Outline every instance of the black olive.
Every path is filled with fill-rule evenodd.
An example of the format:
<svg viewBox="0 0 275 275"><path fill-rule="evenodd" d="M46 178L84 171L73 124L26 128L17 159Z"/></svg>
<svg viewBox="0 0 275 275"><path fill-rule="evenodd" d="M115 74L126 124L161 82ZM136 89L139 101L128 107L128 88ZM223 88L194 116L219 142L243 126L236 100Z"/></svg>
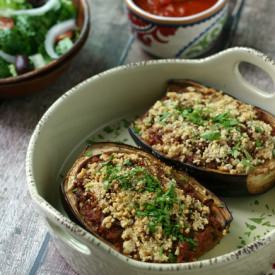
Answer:
<svg viewBox="0 0 275 275"><path fill-rule="evenodd" d="M28 0L27 2L31 4L32 6L32 7L36 8L37 7L43 6L46 2L46 0Z"/></svg>
<svg viewBox="0 0 275 275"><path fill-rule="evenodd" d="M29 60L27 56L23 55L17 55L16 58L16 64L15 62L16 72L20 75L26 73L34 69L33 68L33 67Z"/></svg>

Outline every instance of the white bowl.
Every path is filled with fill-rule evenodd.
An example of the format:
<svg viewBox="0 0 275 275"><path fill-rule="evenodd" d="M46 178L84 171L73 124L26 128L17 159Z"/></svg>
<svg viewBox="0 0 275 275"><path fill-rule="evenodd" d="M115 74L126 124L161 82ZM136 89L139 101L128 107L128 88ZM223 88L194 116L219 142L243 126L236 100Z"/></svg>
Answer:
<svg viewBox="0 0 275 275"><path fill-rule="evenodd" d="M243 48L233 48L208 58L199 60L165 60L144 62L119 67L97 75L85 81L72 89L54 103L41 120L35 130L28 148L26 168L28 185L31 196L36 206L45 219L54 238L61 254L78 274L125 274L129 275L140 274L198 274L202 272L206 274L259 274L269 268L275 257L274 253L275 249L275 188L260 196L237 198L227 198L226 201L234 217L230 234L224 238L218 246L205 255L203 259L192 263L166 264L142 263L123 256L70 220L65 213L62 207L59 186L61 182L60 173L65 173L83 147L86 139L92 135L97 139L106 139L131 143L125 128L115 122L115 133L105 126L119 118L135 114L148 107L161 96L164 90L166 81L173 78L184 78L193 79L220 89L244 101L260 107L275 114L275 94L268 94L254 87L243 79L238 69L239 63L245 61L253 64L261 68L271 76L275 83L275 63L262 54L251 49ZM238 249L239 244L244 247Z"/></svg>

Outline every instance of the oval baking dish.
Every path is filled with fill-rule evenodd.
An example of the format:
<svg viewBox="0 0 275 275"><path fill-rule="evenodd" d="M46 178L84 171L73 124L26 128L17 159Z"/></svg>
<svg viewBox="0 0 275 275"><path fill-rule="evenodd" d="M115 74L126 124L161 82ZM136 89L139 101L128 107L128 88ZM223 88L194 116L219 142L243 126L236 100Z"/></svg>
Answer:
<svg viewBox="0 0 275 275"><path fill-rule="evenodd" d="M36 208L43 216L53 237L56 246L61 254L77 273L84 275L94 274L131 275L142 274L146 275L163 274L167 275L184 274L199 274L210 275L214 273L226 275L236 274L249 275L257 275L268 269L274 260L275 240L275 205L274 201L275 187L264 194L237 198L225 198L226 203L234 218L231 224L229 233L224 237L220 243L196 261L187 263L160 263L142 262L126 256L86 230L69 218L62 205L60 193L60 183L65 179L60 176L65 175L86 146L86 141L109 141L124 142L134 145L128 131L129 124L124 120L118 125L112 125L123 118L133 121L136 115L140 115L162 96L169 79L192 79L209 86L225 91L232 96L274 114L275 95L266 93L247 83L239 73L238 64L243 61L252 63L269 73L272 79L275 80L275 72L274 63L260 53L250 49L242 48L233 48L208 58L199 60L158 60L128 65L113 69L95 76L75 87L55 102L41 119L33 134L28 149L26 164L28 187Z"/></svg>
<svg viewBox="0 0 275 275"><path fill-rule="evenodd" d="M275 182L275 117L261 109L241 102L213 88L206 87L196 82L188 80L169 81L167 91L164 97L156 102L146 113L137 119L129 130L131 135L139 146L178 168L189 172L214 192L221 195L241 195L262 193L271 188Z"/></svg>

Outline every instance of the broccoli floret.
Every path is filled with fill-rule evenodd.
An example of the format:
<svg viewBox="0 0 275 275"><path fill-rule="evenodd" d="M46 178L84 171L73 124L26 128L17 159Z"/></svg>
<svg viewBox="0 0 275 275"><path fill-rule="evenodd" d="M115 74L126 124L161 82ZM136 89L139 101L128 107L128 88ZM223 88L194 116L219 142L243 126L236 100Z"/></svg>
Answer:
<svg viewBox="0 0 275 275"><path fill-rule="evenodd" d="M64 54L70 50L73 46L73 43L71 39L69 38L65 38L63 39L57 43L56 48L56 53L60 56Z"/></svg>
<svg viewBox="0 0 275 275"><path fill-rule="evenodd" d="M11 76L11 73L9 69L9 64L1 58L0 59L0 78L5 78Z"/></svg>
<svg viewBox="0 0 275 275"><path fill-rule="evenodd" d="M26 0L0 0L0 9L8 9L6 8L13 9L23 9L30 8L31 6L30 4L26 3Z"/></svg>
<svg viewBox="0 0 275 275"><path fill-rule="evenodd" d="M59 21L63 21L71 18L75 18L76 16L76 9L71 0L60 0L61 6L59 10L58 11L59 14L58 15Z"/></svg>

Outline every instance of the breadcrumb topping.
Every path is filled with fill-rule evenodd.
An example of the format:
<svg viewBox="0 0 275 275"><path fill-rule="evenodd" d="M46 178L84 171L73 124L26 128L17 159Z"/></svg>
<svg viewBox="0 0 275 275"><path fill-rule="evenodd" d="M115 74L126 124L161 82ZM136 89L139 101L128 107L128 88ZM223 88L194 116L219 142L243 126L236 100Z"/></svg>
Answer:
<svg viewBox="0 0 275 275"><path fill-rule="evenodd" d="M181 244L186 243L193 250L196 246L195 233L204 230L209 223L210 208L202 201L178 186L172 174L172 169L168 166L164 165L160 167L156 165L152 165L152 161L140 155L113 152L115 153L105 153L99 156L97 160L89 163L78 172L76 179L81 182L84 189L84 194L93 194L97 202L97 208L105 215L100 221L100 227L108 230L112 230L112 226L119 225L122 229L121 237L123 253L137 260L155 262L172 262L179 253Z"/></svg>
<svg viewBox="0 0 275 275"><path fill-rule="evenodd" d="M151 109L143 116L134 122L134 128L144 141L151 145L156 150L171 158L198 166L216 169L233 174L246 174L253 168L275 157L275 144L274 129L266 122L262 120L256 108L250 105L241 102L221 92L208 88L196 88L189 86L185 91L181 93L169 91L164 99L157 101Z"/></svg>

